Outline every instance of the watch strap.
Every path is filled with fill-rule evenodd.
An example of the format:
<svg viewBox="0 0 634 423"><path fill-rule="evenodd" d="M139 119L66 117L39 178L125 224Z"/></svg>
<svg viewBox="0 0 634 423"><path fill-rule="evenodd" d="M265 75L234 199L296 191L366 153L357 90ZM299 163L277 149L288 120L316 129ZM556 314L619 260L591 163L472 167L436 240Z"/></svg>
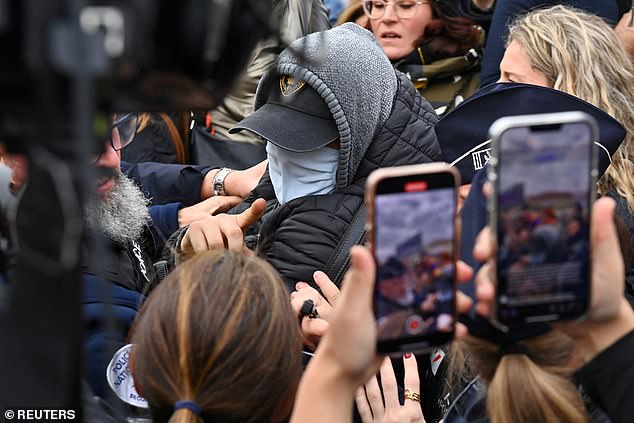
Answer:
<svg viewBox="0 0 634 423"><path fill-rule="evenodd" d="M224 184L225 178L234 170L229 168L223 167L216 174L212 180L212 185L214 196L221 196L225 195Z"/></svg>

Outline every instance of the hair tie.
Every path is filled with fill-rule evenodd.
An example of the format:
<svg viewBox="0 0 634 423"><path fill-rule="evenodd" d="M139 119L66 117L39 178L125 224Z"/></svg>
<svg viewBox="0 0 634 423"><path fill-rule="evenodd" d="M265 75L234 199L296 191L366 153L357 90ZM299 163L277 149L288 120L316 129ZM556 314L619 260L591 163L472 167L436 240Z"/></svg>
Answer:
<svg viewBox="0 0 634 423"><path fill-rule="evenodd" d="M202 409L196 402L192 401L179 401L175 403L174 407L174 411L176 411L180 409L187 409L189 410L198 416L202 415Z"/></svg>
<svg viewBox="0 0 634 423"><path fill-rule="evenodd" d="M512 343L510 344L506 344L500 345L498 352L498 359L501 360L504 356L514 354L520 354L525 355L531 359L531 354L530 350L526 345L518 343Z"/></svg>

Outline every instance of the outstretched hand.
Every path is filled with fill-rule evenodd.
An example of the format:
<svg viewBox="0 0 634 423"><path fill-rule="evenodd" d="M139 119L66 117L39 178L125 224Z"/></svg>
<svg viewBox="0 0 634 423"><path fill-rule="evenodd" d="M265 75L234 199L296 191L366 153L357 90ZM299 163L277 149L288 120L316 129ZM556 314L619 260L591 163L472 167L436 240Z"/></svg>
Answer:
<svg viewBox="0 0 634 423"><path fill-rule="evenodd" d="M179 227L187 226L197 220L203 219L210 216L227 211L241 202L242 198L238 196L219 196L217 197L211 197L191 206L183 208L178 211L178 221Z"/></svg>
<svg viewBox="0 0 634 423"><path fill-rule="evenodd" d="M237 250L245 248L244 241L244 231L258 220L264 211L266 203L264 199L258 199L252 203L250 207L241 213L235 215L223 214L212 216L208 216L191 224L181 242L181 252L198 252L218 248L233 249Z"/></svg>

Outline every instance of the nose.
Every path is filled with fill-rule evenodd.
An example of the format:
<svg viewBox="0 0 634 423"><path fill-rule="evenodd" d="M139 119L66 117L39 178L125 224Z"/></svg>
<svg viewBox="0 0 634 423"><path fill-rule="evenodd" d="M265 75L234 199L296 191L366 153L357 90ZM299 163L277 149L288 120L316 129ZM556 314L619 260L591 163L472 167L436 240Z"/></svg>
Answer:
<svg viewBox="0 0 634 423"><path fill-rule="evenodd" d="M385 3L385 7L384 14L382 18L383 21L394 21L398 20L398 17L396 13L396 5L393 3Z"/></svg>

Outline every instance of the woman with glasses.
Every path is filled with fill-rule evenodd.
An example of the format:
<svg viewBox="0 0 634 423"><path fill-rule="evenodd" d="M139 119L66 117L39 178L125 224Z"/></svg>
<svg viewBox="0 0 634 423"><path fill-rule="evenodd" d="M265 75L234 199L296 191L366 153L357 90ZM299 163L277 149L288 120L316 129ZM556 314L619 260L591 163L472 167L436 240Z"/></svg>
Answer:
<svg viewBox="0 0 634 423"><path fill-rule="evenodd" d="M475 91L479 84L479 66L484 36L483 31L469 19L461 17L448 17L444 12L439 1L433 0L361 0L361 4L368 19L368 28L372 31L394 67L406 74L422 95L432 103L438 115L442 116Z"/></svg>

